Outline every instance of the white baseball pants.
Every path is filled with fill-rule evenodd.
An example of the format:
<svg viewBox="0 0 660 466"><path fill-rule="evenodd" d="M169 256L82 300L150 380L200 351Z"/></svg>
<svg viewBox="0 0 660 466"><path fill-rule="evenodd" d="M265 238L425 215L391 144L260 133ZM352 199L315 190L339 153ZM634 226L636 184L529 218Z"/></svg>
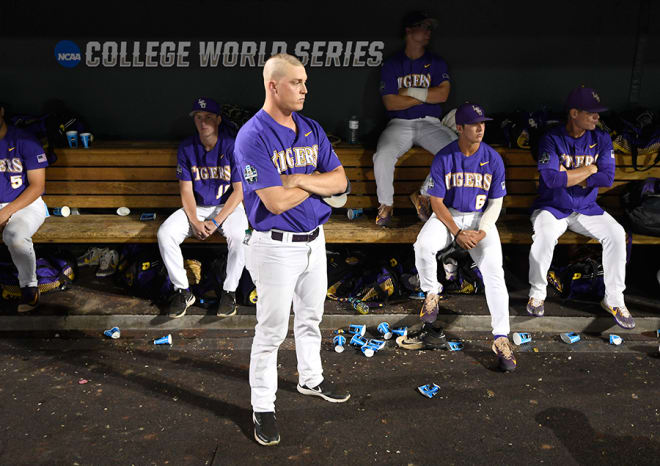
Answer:
<svg viewBox="0 0 660 466"><path fill-rule="evenodd" d="M601 215L589 216L575 212L563 219L557 219L549 211L538 209L533 212L531 217L534 233L529 255L529 279L530 287L529 297L544 301L547 295L547 273L551 264L554 249L560 236L568 229L575 232L598 240L603 245L603 252L602 256L605 290L605 300L608 305L614 307L625 307L623 292L625 288L626 250L626 237L624 228L609 214L605 212Z"/></svg>
<svg viewBox="0 0 660 466"><path fill-rule="evenodd" d="M294 321L294 332L299 380L299 384L314 387L324 380L320 353L321 341L320 323L322 319L327 288L327 275L324 231L321 225L319 236L313 241L305 243L290 242L289 234L285 235L284 241L274 241L268 232L254 231L246 249L247 267L256 285L258 297L256 309L257 323L251 351L249 378L251 389L251 404L255 412L270 412L275 410L276 391L278 386L277 371L277 359L278 349L288 333L289 317L293 303Z"/></svg>
<svg viewBox="0 0 660 466"><path fill-rule="evenodd" d="M18 271L19 287L34 287L38 286L38 282L36 272L36 257L33 246L32 237L44 222L46 217L47 209L46 205L40 196L29 205L14 213L10 218L2 233L2 238L9 251L12 260ZM0 209L5 207L8 203L0 203Z"/></svg>
<svg viewBox="0 0 660 466"><path fill-rule="evenodd" d="M194 236L185 211L181 208L173 213L159 228L157 237L161 256L168 272L169 277L175 289L187 289L189 284L184 266L184 260L180 245L185 239ZM222 287L226 291L236 291L245 263L245 247L242 242L245 236L245 231L248 227L248 222L242 202L235 209L224 221L219 230L227 240L228 253L226 271L226 277ZM208 220L216 216L223 206L197 206L197 216L200 221Z"/></svg>
<svg viewBox="0 0 660 466"><path fill-rule="evenodd" d="M473 248L468 251L478 267L483 277L486 299L490 314L493 335L508 335L510 330L509 319L509 297L504 278L502 249L497 228L494 226L486 232L486 236ZM436 253L450 245L454 238L445 225L438 219L434 213L425 224L421 230L414 245L415 257L415 264L419 274L421 288L425 293L440 293L440 284L437 279L437 264ZM453 218L459 229L478 230L479 223L482 214L478 212L464 213L450 209Z"/></svg>
<svg viewBox="0 0 660 466"><path fill-rule="evenodd" d="M385 129L379 138L376 152L373 156L374 172L377 188L377 196L380 204L392 206L394 193L393 179L396 161L414 145L420 146L434 155L445 146L458 138L455 133L441 123L440 119L433 117L425 117L412 120L400 119L396 118L389 121Z"/></svg>

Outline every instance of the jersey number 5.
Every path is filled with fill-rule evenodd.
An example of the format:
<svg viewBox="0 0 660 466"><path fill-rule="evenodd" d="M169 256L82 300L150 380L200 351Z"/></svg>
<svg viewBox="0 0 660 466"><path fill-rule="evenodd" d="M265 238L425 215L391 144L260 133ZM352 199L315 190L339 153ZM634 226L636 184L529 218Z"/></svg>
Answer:
<svg viewBox="0 0 660 466"><path fill-rule="evenodd" d="M13 189L16 189L23 185L22 176L11 176L10 179L11 185Z"/></svg>
<svg viewBox="0 0 660 466"><path fill-rule="evenodd" d="M476 210L480 210L485 205L487 198L487 196L485 195L477 195L476 198L475 204L475 208Z"/></svg>
<svg viewBox="0 0 660 466"><path fill-rule="evenodd" d="M216 197L216 199L218 199L222 197L227 191L229 188L229 184L225 184L218 187L218 191Z"/></svg>

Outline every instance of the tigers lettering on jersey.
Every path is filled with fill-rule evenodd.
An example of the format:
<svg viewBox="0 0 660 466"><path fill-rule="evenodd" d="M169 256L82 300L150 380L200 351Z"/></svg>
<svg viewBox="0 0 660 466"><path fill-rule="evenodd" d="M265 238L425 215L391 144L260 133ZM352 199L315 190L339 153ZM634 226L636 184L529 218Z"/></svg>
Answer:
<svg viewBox="0 0 660 466"><path fill-rule="evenodd" d="M295 167L300 167L311 166L316 167L318 158L318 145L311 146L287 148L286 150L278 151L274 151L271 159L273 164L280 174Z"/></svg>
<svg viewBox="0 0 660 466"><path fill-rule="evenodd" d="M223 166L219 166L203 167L192 166L191 169L194 181L197 181L211 179L218 179L226 181L231 181L231 168L228 164Z"/></svg>
<svg viewBox="0 0 660 466"><path fill-rule="evenodd" d="M398 86L400 88L429 88L431 83L431 73L425 74L409 74L405 76L397 78Z"/></svg>
<svg viewBox="0 0 660 466"><path fill-rule="evenodd" d="M12 158L10 159L0 159L0 172L21 173L23 172L23 161L19 158Z"/></svg>
<svg viewBox="0 0 660 466"><path fill-rule="evenodd" d="M583 166L587 166L591 165L596 162L598 158L598 154L594 155L574 155L562 154L558 157L560 158L560 163L566 168L578 168Z"/></svg>
<svg viewBox="0 0 660 466"><path fill-rule="evenodd" d="M490 188L492 180L492 175L489 173L484 174L480 173L462 172L452 172L445 174L445 184L447 190L460 187L478 188L488 192Z"/></svg>

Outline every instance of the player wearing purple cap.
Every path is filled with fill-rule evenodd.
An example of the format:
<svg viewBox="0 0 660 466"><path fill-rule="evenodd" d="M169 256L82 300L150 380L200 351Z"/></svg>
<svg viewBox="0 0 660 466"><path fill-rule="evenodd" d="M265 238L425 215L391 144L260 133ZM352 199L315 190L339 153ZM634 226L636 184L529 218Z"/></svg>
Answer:
<svg viewBox="0 0 660 466"><path fill-rule="evenodd" d="M178 318L184 316L187 309L196 299L190 290L180 245L188 236L203 240L218 230L226 237L228 250L226 276L217 315L222 317L234 315L237 309L235 292L245 264L244 246L242 242L248 223L242 203L243 195L240 176L234 163L234 148L235 134L234 129L222 121L219 105L210 98L199 98L194 103L191 113L197 134L183 141L178 148L176 173L183 207L172 214L158 229L158 243L162 257L176 293L170 299L168 313L170 317Z"/></svg>
<svg viewBox="0 0 660 466"><path fill-rule="evenodd" d="M246 265L256 285L258 297L256 313L257 321L251 353L249 375L255 440L262 445L277 445L280 439L274 412L277 387L277 350L287 334L290 311L293 303L295 344L298 363L298 391L303 394L317 396L331 402L342 402L350 398L349 394L338 392L323 375L320 353L321 337L319 326L322 317L327 285L325 241L322 224L328 219L332 209L320 198L343 192L348 188L344 170L325 133L318 123L297 113L302 109L307 94L305 69L297 58L283 53L272 57L266 62L263 72L266 97L263 108L240 129L236 142L236 160L243 179L244 201L248 217L254 230L249 238L246 253Z"/></svg>
<svg viewBox="0 0 660 466"><path fill-rule="evenodd" d="M603 246L603 263L605 294L601 306L612 315L619 326L628 329L634 328L635 322L624 302L626 255L626 234L620 224L596 203L598 188L612 186L615 173L615 158L611 138L607 133L596 128L599 118L599 113L606 110L595 90L581 86L571 91L566 101L567 123L547 132L540 141L538 163L539 175L539 196L534 203L531 219L534 231L533 241L529 256L529 276L530 288L527 312L535 316L543 316L547 282L547 274L558 239L567 229L598 240Z"/></svg>
<svg viewBox="0 0 660 466"><path fill-rule="evenodd" d="M465 103L458 108L455 116L459 138L439 151L433 160L431 168L432 181L429 188L433 213L420 232L414 245L415 263L420 279L420 287L427 294L420 315L423 322L431 323L436 320L439 310L438 304L442 287L437 278L437 263L436 254L454 241L468 252L482 273L487 303L491 317L494 339L492 348L498 358L499 367L503 370L510 371L515 369L516 361L512 346L508 339L509 327L509 298L504 279L502 251L499 235L495 224L501 211L503 198L506 194L505 169L501 156L493 149L482 141L485 130L485 121L489 120L480 105Z"/></svg>
<svg viewBox="0 0 660 466"><path fill-rule="evenodd" d="M48 165L47 157L39 141L27 132L12 126L8 126L4 121L5 109L0 106L0 227L3 241L9 251L13 262L17 269L21 296L18 307L18 312L26 312L35 309L39 303L39 292L36 271L36 258L32 241L32 237L43 223L47 214L47 208L41 197L45 188L45 170Z"/></svg>
<svg viewBox="0 0 660 466"><path fill-rule="evenodd" d="M376 223L382 226L390 225L393 212L394 192L393 180L396 161L414 145L418 145L435 154L446 145L456 139L456 134L440 122L443 112L441 104L447 100L450 90L450 78L446 62L440 57L426 50L431 37L431 32L437 24L436 20L428 17L426 13L417 11L409 14L403 20L405 43L405 49L385 61L381 73L380 93L390 120L379 138L376 152L373 157L374 169L379 207Z"/></svg>

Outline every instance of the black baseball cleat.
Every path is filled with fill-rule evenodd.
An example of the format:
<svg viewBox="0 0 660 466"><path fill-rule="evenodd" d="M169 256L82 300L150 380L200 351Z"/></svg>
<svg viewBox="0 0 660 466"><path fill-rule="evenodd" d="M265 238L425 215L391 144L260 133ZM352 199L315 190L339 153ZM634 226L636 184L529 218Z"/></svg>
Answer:
<svg viewBox="0 0 660 466"><path fill-rule="evenodd" d="M169 317L175 318L179 318L185 315L186 311L195 301L195 296L188 290L177 290L171 297L168 306L168 313Z"/></svg>
<svg viewBox="0 0 660 466"><path fill-rule="evenodd" d="M19 313L29 312L35 309L39 306L39 302L40 294L38 287L24 287L20 289L21 291L21 297L17 309Z"/></svg>
<svg viewBox="0 0 660 466"><path fill-rule="evenodd" d="M237 312L238 306L237 304L235 292L231 292L223 291L219 306L217 313L217 317L227 317L235 315Z"/></svg>
<svg viewBox="0 0 660 466"><path fill-rule="evenodd" d="M255 440L260 444L266 446L274 446L280 443L280 436L277 427L275 413L273 412L253 412L254 434Z"/></svg>
<svg viewBox="0 0 660 466"><path fill-rule="evenodd" d="M336 403L346 402L350 398L350 394L338 392L331 382L325 380L315 387L310 388L305 385L297 385L298 392L305 395L318 396L329 402Z"/></svg>

